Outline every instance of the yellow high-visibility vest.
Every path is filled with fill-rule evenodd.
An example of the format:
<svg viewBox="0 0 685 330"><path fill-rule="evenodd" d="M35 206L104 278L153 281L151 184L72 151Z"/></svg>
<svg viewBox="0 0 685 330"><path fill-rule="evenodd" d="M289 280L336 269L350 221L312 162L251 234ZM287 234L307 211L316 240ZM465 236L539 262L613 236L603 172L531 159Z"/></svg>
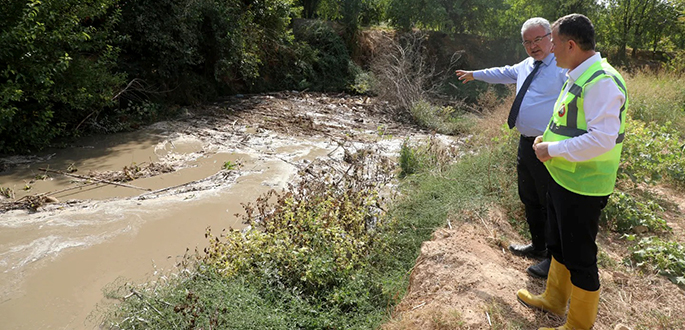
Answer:
<svg viewBox="0 0 685 330"><path fill-rule="evenodd" d="M595 196L605 196L612 193L615 185L624 138L626 110L628 106L628 97L625 82L622 77L606 60L602 59L591 66L577 79L565 97L563 93L566 87L567 81L555 104L553 115L547 128L543 135L543 141L548 142L566 140L587 133L587 125L584 109L584 97L586 89L601 79L611 79L625 96L625 101L620 111L620 128L615 147L603 154L586 161L576 162L569 161L562 157L555 157L544 163L553 179L560 185L568 190L582 195Z"/></svg>

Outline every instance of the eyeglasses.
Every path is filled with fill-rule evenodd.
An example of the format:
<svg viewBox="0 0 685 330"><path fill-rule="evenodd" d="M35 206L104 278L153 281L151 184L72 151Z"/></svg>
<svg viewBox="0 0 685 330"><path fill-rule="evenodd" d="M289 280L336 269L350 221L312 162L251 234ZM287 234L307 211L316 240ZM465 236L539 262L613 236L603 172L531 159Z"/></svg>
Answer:
<svg viewBox="0 0 685 330"><path fill-rule="evenodd" d="M536 38L531 42L532 41L523 41L522 44L525 47L529 47L533 44L539 44L543 39L551 34L552 33L548 33L544 35Z"/></svg>

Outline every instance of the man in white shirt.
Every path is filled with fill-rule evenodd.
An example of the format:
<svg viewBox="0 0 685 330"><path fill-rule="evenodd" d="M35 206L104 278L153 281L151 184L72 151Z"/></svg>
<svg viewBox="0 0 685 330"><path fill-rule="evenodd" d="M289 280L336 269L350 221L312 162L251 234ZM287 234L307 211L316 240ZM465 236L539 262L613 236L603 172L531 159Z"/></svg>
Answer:
<svg viewBox="0 0 685 330"><path fill-rule="evenodd" d="M627 91L622 76L595 51L594 28L588 17L578 14L571 14L561 18L553 24L552 37L553 49L559 66L569 69L568 79L555 105L552 118L543 135L536 138L534 148L537 157L548 169L552 179L549 184L548 207L548 230L547 246L552 256L545 292L540 295L531 295L525 288L517 292L517 299L525 305L561 315L565 314L567 304L570 298L570 306L565 324L555 329L591 329L595 321L598 307L600 287L596 256L597 252L596 240L600 215L614 189L624 137L626 111L628 103Z"/></svg>
<svg viewBox="0 0 685 330"><path fill-rule="evenodd" d="M526 21L521 28L523 44L529 57L514 65L474 71L457 70L456 74L464 83L474 80L480 80L488 83L517 84L517 97L512 106L508 122L510 128L516 127L521 134L518 145L517 166L518 186L519 196L525 208L526 218L533 243L522 245L509 245L510 251L517 255L544 260L527 268L529 275L546 278L550 263L545 242L547 218L546 203L547 186L550 179L549 174L543 163L538 160L531 146L535 138L543 133L552 114L552 109L566 78L566 70L558 67L552 50L550 24L545 18L535 17Z"/></svg>

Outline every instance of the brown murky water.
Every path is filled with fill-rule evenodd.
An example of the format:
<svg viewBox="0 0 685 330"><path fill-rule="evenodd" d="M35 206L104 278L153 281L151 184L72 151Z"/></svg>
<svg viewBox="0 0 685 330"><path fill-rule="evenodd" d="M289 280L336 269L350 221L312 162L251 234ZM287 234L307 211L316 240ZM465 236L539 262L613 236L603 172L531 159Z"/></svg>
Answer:
<svg viewBox="0 0 685 330"><path fill-rule="evenodd" d="M13 188L17 199L27 194L56 191L72 185L72 178L53 173L49 180L34 180L40 168L62 169L73 164L80 172L114 170L136 163L159 161L161 157L172 155L186 160L185 167L175 172L129 182L133 185L154 190L204 179L221 172L224 162L230 161L248 170L235 173L225 186L145 200L136 200L129 197L142 195L143 191L125 187L101 184L52 195L62 202L71 199L91 200L75 208L69 207L30 214L25 210L12 211L2 215L0 222L0 316L2 329L68 329L91 328L96 325L85 321L97 303L104 303L102 289L110 283L123 280L143 281L156 270L170 269L186 251L204 247L204 233L207 226L216 229L242 227L233 215L242 210L240 203L252 201L269 189L283 187L295 171L293 166L276 159L259 159L259 155L236 153L202 153L203 144L198 141L175 141L173 150L159 150L169 142L149 132L109 136L106 141L84 141L90 147L56 151L49 159L13 169L0 175L0 186ZM287 148L307 155L311 147L303 145ZM32 187L29 191L21 190L26 184Z"/></svg>
<svg viewBox="0 0 685 330"><path fill-rule="evenodd" d="M0 329L92 329L98 327L98 307L110 303L104 298L103 289L127 281L139 283L172 269L188 250L202 249L205 245L204 231L209 227L215 232L225 228L242 228L234 214L242 212L241 203L251 202L271 188L280 189L295 178L298 167L319 158L342 159L344 151L329 132L323 135L279 134L239 118L209 119L200 118L183 121L159 123L137 132L84 139L72 148L49 151L40 156L7 158L2 161L16 165L0 174L0 187L13 189L18 199L26 195L49 193L60 203L48 204L35 213L17 209L0 214ZM88 184L69 176L45 172L40 169L65 170L70 167L78 169L74 174L85 175L92 171L120 171L122 167L153 162L172 165L177 171L126 182L141 189L92 182ZM326 120L339 121L327 125L339 131L337 137L356 135L377 138L354 142L356 148L374 144L390 155L396 155L407 134L381 137L376 134L378 123L366 118L367 128L346 124L346 116L332 116L328 106L327 116L316 114L317 128ZM231 171L222 168L227 161L235 166ZM302 103L318 104L305 99ZM426 136L414 135L418 140Z"/></svg>

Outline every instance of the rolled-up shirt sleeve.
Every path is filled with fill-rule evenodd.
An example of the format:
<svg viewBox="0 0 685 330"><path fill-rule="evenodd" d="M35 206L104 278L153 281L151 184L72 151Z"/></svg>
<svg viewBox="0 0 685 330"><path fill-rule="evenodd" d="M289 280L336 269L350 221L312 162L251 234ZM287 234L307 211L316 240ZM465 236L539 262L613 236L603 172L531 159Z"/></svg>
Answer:
<svg viewBox="0 0 685 330"><path fill-rule="evenodd" d="M583 106L587 125L587 133L570 139L550 143L548 150L551 157L561 157L573 162L586 161L610 151L616 144L621 125L620 116L621 108L626 100L624 95L610 77L598 81L586 89Z"/></svg>

